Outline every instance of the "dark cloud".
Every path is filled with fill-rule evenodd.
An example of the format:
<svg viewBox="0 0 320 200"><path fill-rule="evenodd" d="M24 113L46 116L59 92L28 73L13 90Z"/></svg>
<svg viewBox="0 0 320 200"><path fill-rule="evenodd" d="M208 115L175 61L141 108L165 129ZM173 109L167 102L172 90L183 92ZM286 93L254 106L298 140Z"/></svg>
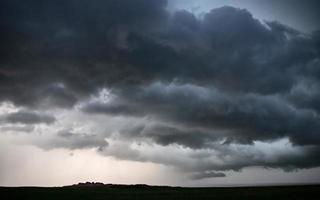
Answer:
<svg viewBox="0 0 320 200"><path fill-rule="evenodd" d="M145 125L141 125L136 127L129 127L131 128L121 130L121 134L126 137L134 139L137 138L141 139L146 138L152 139L155 143L166 146L172 144L177 144L186 147L195 149L204 148L211 148L212 142L218 140L220 135L220 140L222 140L221 134L217 133L216 134L199 130L195 129L196 130L182 130L175 127L156 125L149 126Z"/></svg>
<svg viewBox="0 0 320 200"><path fill-rule="evenodd" d="M320 160L316 156L317 152L319 152L319 148L312 147L306 148L302 148L298 149L296 153L280 152L274 152L273 154L269 154L258 150L258 151L248 148L240 149L234 149L226 147L218 148L220 152L218 157L223 161L224 165L219 165L211 163L206 163L193 169L212 170L232 170L239 171L246 167L254 166L268 168L279 168L285 170L283 171L291 172L298 169L304 169L319 166Z"/></svg>
<svg viewBox="0 0 320 200"><path fill-rule="evenodd" d="M204 85L212 85L233 92L251 92L267 94L288 91L297 81L298 75L312 76L302 66L317 58L316 52L318 48L315 44L313 37L300 37L298 32L279 23L271 22L264 24L257 20L246 10L229 7L215 9L205 15L203 19L198 19L186 11L181 11L170 16L165 9L166 1L132 1L100 1L93 3L85 1L61 1L53 2L40 0L26 3L18 1L2 1L2 30L1 39L3 44L1 48L1 100L9 100L21 105L40 106L43 100L48 100L49 104L69 107L75 104L78 100L88 96L102 87L120 87L128 85L146 84L158 80L169 81L176 80Z"/></svg>
<svg viewBox="0 0 320 200"><path fill-rule="evenodd" d="M154 23L159 24L166 19L167 14L165 10L166 1L162 0L156 1L141 0L135 1L126 0L122 1L97 1L93 3L85 0L76 1L72 0L66 1L52 1L38 0L31 2L15 1L1 1L1 67L0 72L1 82L1 100L8 100L21 105L37 106L44 99L53 97L52 104L67 106L72 106L78 99L86 96L105 84L112 84L116 81L126 76L133 71L126 61L126 52L122 52L121 48L126 48L126 36L138 32L145 35L154 28ZM63 88L53 88L58 83L65 85Z"/></svg>
<svg viewBox="0 0 320 200"><path fill-rule="evenodd" d="M41 124L39 123L51 124L55 122L56 121L55 117L51 116L51 115L33 112L27 111L19 111L17 112L11 113L1 116L2 120L6 123L13 123L32 124Z"/></svg>
<svg viewBox="0 0 320 200"><path fill-rule="evenodd" d="M291 172L300 169L306 169L319 166L320 161L317 155L319 152L319 147L298 147L285 145L285 147L280 144L286 141L283 141L271 144L261 144L249 145L222 145L218 143L212 144L211 149L199 149L187 151L178 151L182 149L171 146L169 148L151 149L146 146L139 147L131 146L126 143L112 144L99 153L106 156L113 156L119 159L146 162L150 162L173 166L186 173L191 173L191 179L193 175L199 175L204 176L207 172L222 171L240 171L244 168L249 167L261 167L266 169L271 168L281 169L287 172Z"/></svg>
<svg viewBox="0 0 320 200"><path fill-rule="evenodd" d="M307 109L299 109L294 107L288 102L277 96L267 96L251 94L236 96L228 95L212 88L210 89L189 85L178 85L174 84L168 85L159 83L137 90L131 89L120 95L125 101L118 100L118 98L112 99L107 103L103 104L91 104L87 105L82 109L90 113L105 113L111 115L132 115L136 116L142 114L146 115L161 121L172 122L188 128L205 128L207 133L203 133L187 131L182 135L178 129L162 128L156 128L156 130L151 130L154 134L145 134L159 142L170 144L167 140L171 138L173 143L179 138L183 137L185 142L190 140L189 147L202 145L205 147L207 142L225 138L227 143L231 142L242 143L251 143L255 140L266 141L271 141L285 137L289 137L293 143L301 145L318 145L320 141L319 135L317 134L320 130L319 118L315 111ZM131 102L127 105L125 102Z"/></svg>
<svg viewBox="0 0 320 200"><path fill-rule="evenodd" d="M15 0L6 0L0 2L1 20L0 101L9 101L17 105L32 108L62 107L68 109L81 102L83 113L149 119L137 127L123 128L118 134L125 140L149 140L162 146L179 145L195 151L207 149L220 152L221 165L204 161L188 168L200 173L197 177L223 176L211 171L236 170L250 166L280 167L284 169L312 167L319 166L319 161L315 156L320 144L319 96L320 74L320 32L305 34L279 22L262 22L254 18L248 10L231 7L216 8L198 18L186 11L179 11L169 14L166 10L166 1L133 0L88 1L84 0L54 1L37 0L30 2L23 2ZM66 131L59 133L52 143L43 145L50 148L86 148L97 147L102 148L108 145L101 135L78 134ZM270 158L258 152L248 153L244 151L237 153L231 146L235 144L247 146L248 151L255 151L251 147L258 141L270 143L287 137L303 154L275 155ZM139 151L111 147L110 151L104 153L121 158L169 164L177 166L186 166L185 162L177 163L165 158L157 159L141 155ZM4 116L7 122L28 124L45 123L50 124L55 121L54 117L34 112L19 112ZM112 96L105 102L88 100L105 87Z"/></svg>
<svg viewBox="0 0 320 200"><path fill-rule="evenodd" d="M212 178L223 177L227 176L225 174L220 172L221 173L213 172L204 172L202 173L194 174L191 178L191 179L196 180L207 178Z"/></svg>

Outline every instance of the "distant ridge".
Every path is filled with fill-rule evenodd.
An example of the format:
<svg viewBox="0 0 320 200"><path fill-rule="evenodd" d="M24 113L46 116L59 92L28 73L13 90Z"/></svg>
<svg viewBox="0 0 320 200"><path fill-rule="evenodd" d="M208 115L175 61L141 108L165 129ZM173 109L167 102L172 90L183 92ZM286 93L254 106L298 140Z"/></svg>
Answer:
<svg viewBox="0 0 320 200"><path fill-rule="evenodd" d="M129 188L135 189L133 188L140 189L153 189L151 188L158 189L163 189L168 188L175 189L173 188L180 189L188 189L196 188L201 189L201 188L205 189L216 188L265 188L283 188L288 187L292 188L303 187L320 187L320 184L314 183L316 184L292 184L272 185L235 185L231 186L229 185L215 186L211 186L203 187L205 186L193 187L172 186L162 185L157 185L137 184L113 184L109 183L107 184L100 182L79 182L79 183L71 185L62 186L62 188L117 188L121 189L126 188L131 189Z"/></svg>
<svg viewBox="0 0 320 200"><path fill-rule="evenodd" d="M67 186L63 186L66 187L94 187L109 186L113 184L106 184L99 182L85 182L81 183L80 181L80 183Z"/></svg>
<svg viewBox="0 0 320 200"><path fill-rule="evenodd" d="M62 187L75 188L83 188L100 187L118 188L151 188L155 187L160 188L180 188L182 187L174 186L176 187L166 186L158 186L142 184L134 184L130 185L120 184L106 184L99 182L81 182L76 184L64 186Z"/></svg>

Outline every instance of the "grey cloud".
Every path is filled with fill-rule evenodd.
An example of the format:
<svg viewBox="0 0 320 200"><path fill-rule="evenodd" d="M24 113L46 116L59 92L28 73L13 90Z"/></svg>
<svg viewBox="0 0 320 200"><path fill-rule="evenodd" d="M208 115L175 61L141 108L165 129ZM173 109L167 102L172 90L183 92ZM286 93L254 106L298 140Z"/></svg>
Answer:
<svg viewBox="0 0 320 200"><path fill-rule="evenodd" d="M219 172L220 173L214 172L205 172L201 173L198 173L191 176L191 179L196 180L207 178L216 178L221 177L225 177L227 176L223 173Z"/></svg>
<svg viewBox="0 0 320 200"><path fill-rule="evenodd" d="M20 132L30 133L35 130L33 129L36 128L32 125L27 125L23 126L1 126L0 129L1 132L6 132L10 131L15 132Z"/></svg>
<svg viewBox="0 0 320 200"><path fill-rule="evenodd" d="M294 103L297 107L302 108L313 109L317 111L318 114L320 110L320 84L317 82L313 80L302 80L299 84L295 85L286 96L287 100Z"/></svg>
<svg viewBox="0 0 320 200"><path fill-rule="evenodd" d="M137 139L150 139L154 142L161 145L165 146L173 144L177 144L182 146L191 148L193 149L210 148L213 141L219 140L223 140L223 136L219 133L215 133L215 131L211 131L214 133L207 132L200 130L195 129L193 130L182 130L178 128L170 126L164 125L150 125L152 126L144 125L139 125L141 126L132 127L120 130L120 134L126 138Z"/></svg>
<svg viewBox="0 0 320 200"><path fill-rule="evenodd" d="M222 145L216 142L211 149L201 149L194 151L195 150L177 148L174 146L169 146L165 148L150 148L147 143L141 144L142 146L131 145L131 143L122 142L118 144L112 144L100 152L102 155L115 157L119 159L130 160L144 162L152 162L172 166L186 173L191 173L191 177L196 174L203 174L214 171L240 171L244 168L249 167L257 167L282 169L287 172L291 172L295 170L311 168L319 166L320 161L317 155L319 152L319 147L302 147L292 146L288 148L286 147L277 147L277 143L267 149L262 149L257 143L255 146L249 145Z"/></svg>
<svg viewBox="0 0 320 200"><path fill-rule="evenodd" d="M317 155L319 151L319 146L293 146L292 149L287 151L285 146L280 148L276 146L269 147L269 151L259 150L259 144L242 144L238 145L236 144L222 143L221 140L212 139L218 135L213 136L208 133L204 136L195 131L177 132L176 129L166 127L156 128L157 132L147 132L153 128L138 127L131 130L122 132L125 136L125 140L140 137L141 141L145 141L145 139L150 138L156 143L171 148L175 146L171 146L177 144L183 147L191 148L193 152L182 155L173 151L171 156L167 155L164 157L155 153L150 155L133 149L122 149L122 155L131 155L128 157L123 157L113 152L108 154L123 159L136 160L145 162L148 161L174 166L184 171L201 173L204 171L216 170L221 171L233 170L238 171L246 167L252 167L252 166L268 168L278 168L287 171L317 167L320 163L320 161ZM222 136L226 137L224 133Z"/></svg>
<svg viewBox="0 0 320 200"><path fill-rule="evenodd" d="M149 159L142 155L140 151L132 148L125 143L119 143L121 144L116 144L110 145L106 148L99 151L100 154L104 156L111 156L118 159L123 160L127 160L143 162L152 161L150 162L165 164L170 164L168 163L163 163L156 159Z"/></svg>
<svg viewBox="0 0 320 200"><path fill-rule="evenodd" d="M2 120L7 123L13 123L32 124L41 124L39 123L51 124L55 122L56 121L55 117L47 114L37 113L38 112L22 111L17 111L19 112L10 113L0 117L4 119Z"/></svg>
<svg viewBox="0 0 320 200"><path fill-rule="evenodd" d="M195 142L203 141L202 145L208 140L215 140L218 138L227 138L227 142L250 143L254 140L269 141L275 140L284 137L289 137L292 142L301 145L319 145L319 138L318 133L320 129L319 118L316 112L308 109L297 109L288 102L277 96L267 96L251 94L236 96L229 95L217 90L204 88L190 85L179 85L175 84L167 85L159 83L138 90L130 89L131 93L125 92L121 93L120 97L125 98L125 102L130 102L130 104L115 102L111 101L105 104L99 105L99 113L103 112L107 114L116 115L114 114L135 115L143 113L148 116L162 121L173 122L189 128L196 127L209 129L210 134L198 134L195 132L193 137L197 137L199 140L191 140ZM160 142L159 134L163 134L162 139L166 136L169 138L181 137L179 133L174 129L157 129L152 137ZM92 114L97 106L88 104L84 107L84 111L90 110ZM117 113L113 108L113 103L117 104ZM170 136L164 132L172 132ZM219 134L219 130L224 134ZM137 112L128 112L133 110Z"/></svg>
<svg viewBox="0 0 320 200"><path fill-rule="evenodd" d="M43 89L39 95L46 97L45 99L49 102L43 102L49 104L57 105L61 107L65 107L67 108L71 107L77 102L77 98L75 94L71 91L66 88L64 84L60 83L56 83L50 85L46 88Z"/></svg>
<svg viewBox="0 0 320 200"><path fill-rule="evenodd" d="M87 113L97 114L101 114L120 115L137 115L137 116L141 115L143 116L144 114L142 110L138 110L134 107L136 106L126 105L126 103L115 102L114 104L107 106L104 105L100 103L92 103L83 107L82 110Z"/></svg>
<svg viewBox="0 0 320 200"><path fill-rule="evenodd" d="M221 171L228 170L232 170L239 171L244 168L252 166L268 168L277 168L289 172L300 169L305 169L315 167L320 164L320 160L315 156L319 152L319 148L317 147L298 148L295 152L281 152L281 151L270 154L256 150L248 148L240 149L242 148L236 149L225 147L217 147L219 150L219 157L222 161L223 164L217 164L213 162L204 162L200 165L196 166L188 170L200 170L198 171L215 170Z"/></svg>
<svg viewBox="0 0 320 200"><path fill-rule="evenodd" d="M142 133L143 137L148 137L152 138L155 142L162 145L177 144L187 147L194 148L194 149L201 148L205 148L210 146L210 141L212 141L216 140L215 136L216 135L207 133L197 130L182 131L176 128L171 127L159 126L155 126L153 127L144 129Z"/></svg>
<svg viewBox="0 0 320 200"><path fill-rule="evenodd" d="M65 130L64 130L57 132L57 136L47 139L40 139L36 140L35 144L40 147L44 149L64 148L74 150L72 149L76 149L97 148L100 152L101 151L108 146L108 142L103 139L105 138L96 135L83 133L76 133Z"/></svg>

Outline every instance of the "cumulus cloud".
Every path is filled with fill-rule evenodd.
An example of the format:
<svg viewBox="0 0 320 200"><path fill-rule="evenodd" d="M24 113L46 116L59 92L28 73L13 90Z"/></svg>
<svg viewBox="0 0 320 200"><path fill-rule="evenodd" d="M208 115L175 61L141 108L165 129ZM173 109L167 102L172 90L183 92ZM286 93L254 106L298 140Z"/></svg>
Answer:
<svg viewBox="0 0 320 200"><path fill-rule="evenodd" d="M185 10L169 13L166 9L167 2L163 0L152 1L148 0L97 1L91 2L85 0L20 2L16 0L5 0L0 2L1 24L0 97L0 101L9 101L15 105L38 110L61 108L71 111L79 111L87 117L108 116L110 120L138 121L126 126L115 126L106 133L62 131L45 141L39 141L36 145L46 149L57 148L98 148L100 154L129 160L148 161L174 166L194 174L193 179L225 176L216 171L239 170L245 167L256 166L290 169L317 167L320 163L317 155L320 143L319 93L320 79L320 32L303 33L279 22L259 21L247 10L231 7L215 8L200 18ZM56 121L53 116L36 112L23 111L4 115L1 119L8 123L36 124L43 123L49 125ZM107 97L96 98L102 91L107 91ZM288 145L281 143L281 149L277 145L286 138ZM96 129L104 126L97 124ZM269 144L266 149L260 149Z"/></svg>

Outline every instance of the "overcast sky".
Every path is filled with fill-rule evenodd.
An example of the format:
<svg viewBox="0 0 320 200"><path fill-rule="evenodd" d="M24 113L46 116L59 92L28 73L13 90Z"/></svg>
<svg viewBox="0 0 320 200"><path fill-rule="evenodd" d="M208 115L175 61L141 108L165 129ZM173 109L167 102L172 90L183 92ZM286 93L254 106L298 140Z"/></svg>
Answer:
<svg viewBox="0 0 320 200"><path fill-rule="evenodd" d="M302 31L307 32L314 31L320 29L319 21L320 15L319 8L320 10L320 2L317 0L307 0L303 1L299 0L173 0L168 2L168 8L173 11L177 9L185 9L192 13L196 15L201 15L209 11L213 8L224 6L232 6L240 8L248 9L255 17L263 21L264 20L275 21L273 20L279 21Z"/></svg>
<svg viewBox="0 0 320 200"><path fill-rule="evenodd" d="M29 185L48 186L66 185L86 181L98 181L108 183L197 186L320 183L320 51L319 2L314 0L189 0L119 0L60 0L54 1L36 0L32 1L4 0L0 2L1 27L0 92L0 185L13 186Z"/></svg>

